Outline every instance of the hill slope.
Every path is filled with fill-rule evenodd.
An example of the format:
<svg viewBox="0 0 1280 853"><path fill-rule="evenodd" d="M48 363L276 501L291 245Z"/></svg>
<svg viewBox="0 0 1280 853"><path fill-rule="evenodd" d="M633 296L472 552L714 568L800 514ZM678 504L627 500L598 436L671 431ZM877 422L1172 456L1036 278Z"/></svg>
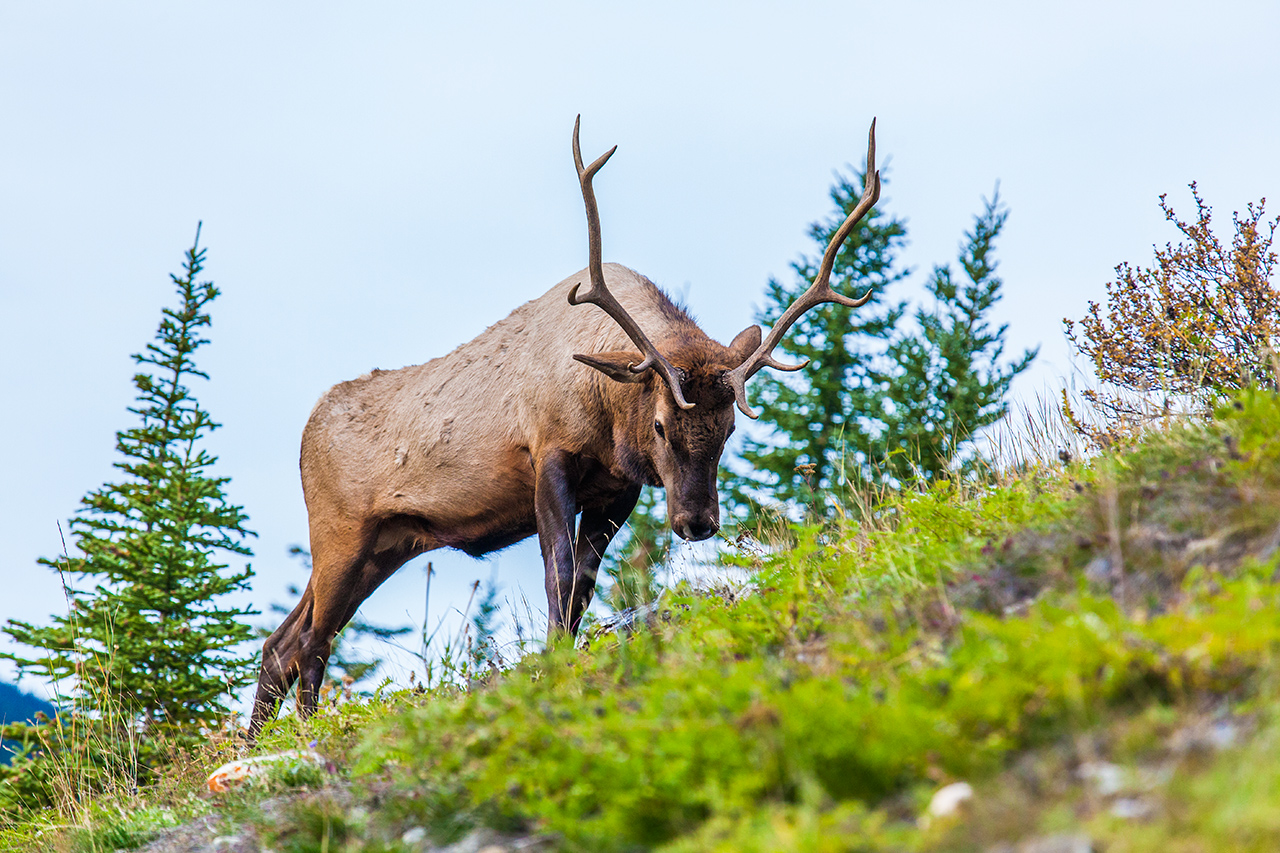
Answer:
<svg viewBox="0 0 1280 853"><path fill-rule="evenodd" d="M182 835L185 850L227 835L219 850L428 850L456 841L563 850L1280 850L1280 719L1274 709L1280 693L1280 403L1269 395L1251 393L1207 424L1173 424L1133 449L1061 468L1035 468L984 486L946 483L882 503L873 519L840 532L803 532L785 551L743 550L736 559L753 577L745 588L670 591L652 624L627 636L601 635L585 651L566 648L530 655L509 671L469 684L387 694L372 702L339 703L302 726L286 718L265 736L262 751L315 744L337 768L334 773L282 771L273 784L210 801L144 792L138 808L89 820L88 839L128 824L139 842L159 824L198 815L204 842Z"/></svg>

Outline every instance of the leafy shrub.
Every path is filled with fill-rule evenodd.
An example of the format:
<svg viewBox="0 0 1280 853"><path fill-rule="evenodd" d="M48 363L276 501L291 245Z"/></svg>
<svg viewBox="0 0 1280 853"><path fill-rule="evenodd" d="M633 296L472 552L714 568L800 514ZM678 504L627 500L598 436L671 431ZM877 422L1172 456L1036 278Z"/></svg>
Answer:
<svg viewBox="0 0 1280 853"><path fill-rule="evenodd" d="M622 850L653 846L721 823L751 820L760 808L795 808L807 797L846 809L875 809L934 776L965 778L992 774L1012 750L1046 741L1067 726L1088 727L1113 703L1175 701L1192 690L1232 690L1280 648L1280 624L1251 625L1248 614L1280 607L1276 586L1259 580L1271 567L1220 584L1212 599L1135 625L1109 597L1044 598L1019 619L974 614L947 643L916 625L878 633L860 621L829 620L781 645L774 654L740 658L718 619L733 613L767 622L770 617L751 609L770 609L787 632L787 598L711 608L713 625L699 625L710 615L691 604L684 628L694 628L697 653L675 638L635 637L601 653L589 664L566 655L532 664L498 690L475 691L456 703L438 702L399 717L369 746L369 769L396 766L418 785L438 791L440 810L488 822L521 823L553 830L589 850Z"/></svg>
<svg viewBox="0 0 1280 853"><path fill-rule="evenodd" d="M1192 182L1190 188L1198 211L1193 221L1180 220L1162 194L1159 202L1167 220L1173 223L1184 239L1156 250L1154 265L1142 269L1120 263L1115 281L1107 283L1106 307L1091 301L1088 314L1078 325L1065 319L1067 336L1091 362L1098 378L1114 390L1086 392L1084 396L1102 412L1107 423L1093 429L1076 417L1079 428L1101 440L1114 439L1182 399L1201 412L1209 411L1222 392L1257 385L1274 389L1278 383L1277 350L1280 345L1280 295L1269 283L1278 257L1272 247L1278 220L1265 221L1265 199L1248 205L1246 215L1233 214L1235 234L1228 247L1212 231L1211 211Z"/></svg>

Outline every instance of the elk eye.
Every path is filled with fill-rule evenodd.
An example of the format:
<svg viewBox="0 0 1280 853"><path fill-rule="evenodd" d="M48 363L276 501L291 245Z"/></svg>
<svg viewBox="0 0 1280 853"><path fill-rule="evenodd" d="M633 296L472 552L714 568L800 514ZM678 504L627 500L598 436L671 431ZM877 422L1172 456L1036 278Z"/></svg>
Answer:
<svg viewBox="0 0 1280 853"><path fill-rule="evenodd" d="M665 438L665 431L663 426L660 421L654 421L654 428L656 433L659 438Z"/></svg>

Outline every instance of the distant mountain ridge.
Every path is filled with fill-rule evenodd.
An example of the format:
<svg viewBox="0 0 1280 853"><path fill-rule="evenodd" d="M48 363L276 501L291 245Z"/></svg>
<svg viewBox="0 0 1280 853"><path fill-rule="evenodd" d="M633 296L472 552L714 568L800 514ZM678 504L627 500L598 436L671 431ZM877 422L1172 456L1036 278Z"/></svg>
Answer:
<svg viewBox="0 0 1280 853"><path fill-rule="evenodd" d="M15 686L7 683L0 682L0 724L32 720L37 711L52 716L56 708L48 702L24 692Z"/></svg>
<svg viewBox="0 0 1280 853"><path fill-rule="evenodd" d="M11 684L0 682L0 725L16 722L31 721L38 711L50 716L55 712L54 706L39 698L26 693ZM0 750L0 764L8 764L10 757L9 750Z"/></svg>

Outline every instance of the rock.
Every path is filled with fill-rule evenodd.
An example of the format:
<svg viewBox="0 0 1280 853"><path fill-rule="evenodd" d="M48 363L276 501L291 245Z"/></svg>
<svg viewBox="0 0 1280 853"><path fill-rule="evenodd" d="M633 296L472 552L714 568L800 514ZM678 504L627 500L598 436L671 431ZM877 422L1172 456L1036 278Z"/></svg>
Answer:
<svg viewBox="0 0 1280 853"><path fill-rule="evenodd" d="M1169 746L1174 752L1179 754L1197 751L1211 752L1228 748L1236 744L1240 736L1240 725L1229 717L1209 720L1199 720L1185 726L1174 733L1170 739Z"/></svg>
<svg viewBox="0 0 1280 853"><path fill-rule="evenodd" d="M1005 844L993 849L992 853L1058 853L1094 853L1094 848L1090 839L1087 835L1077 834L1061 834L1025 840L1014 846Z"/></svg>
<svg viewBox="0 0 1280 853"><path fill-rule="evenodd" d="M934 793L927 810L929 815L936 818L950 815L956 812L962 804L973 797L974 792L970 784L966 782L957 782L943 787Z"/></svg>
<svg viewBox="0 0 1280 853"><path fill-rule="evenodd" d="M505 848L496 843L501 839L491 830L481 828L470 833L457 842L441 850L441 853L479 853L495 849L505 851Z"/></svg>
<svg viewBox="0 0 1280 853"><path fill-rule="evenodd" d="M548 835L516 836L506 836L489 829L482 828L473 831L454 844L444 848L430 848L441 853L539 853L553 849L557 837Z"/></svg>
<svg viewBox="0 0 1280 853"><path fill-rule="evenodd" d="M919 823L922 828L926 828L936 819L950 816L956 814L964 803L973 798L974 794L972 786L966 782L957 782L945 786L936 791L932 797L924 815L920 818Z"/></svg>
<svg viewBox="0 0 1280 853"><path fill-rule="evenodd" d="M1237 739L1238 727L1229 720L1219 720L1210 725L1205 740L1216 749L1225 749L1234 745Z"/></svg>
<svg viewBox="0 0 1280 853"><path fill-rule="evenodd" d="M224 793L248 779L260 778L266 775L274 768L282 766L297 766L301 764L311 764L322 767L326 766L326 760L313 750L290 750L285 752L231 761L221 766L211 773L207 781L208 790L215 793Z"/></svg>
<svg viewBox="0 0 1280 853"><path fill-rule="evenodd" d="M1112 575L1112 569L1111 562L1106 556L1099 556L1090 562L1085 568L1085 574L1088 580L1092 582L1099 583L1111 579Z"/></svg>
<svg viewBox="0 0 1280 853"><path fill-rule="evenodd" d="M1049 836L1025 843L1019 847L1019 853L1093 853L1094 849L1091 839L1086 835L1078 834Z"/></svg>
<svg viewBox="0 0 1280 853"><path fill-rule="evenodd" d="M1107 797L1117 794L1125 788L1125 772L1122 767L1108 762L1087 762L1080 765L1077 771L1078 776L1086 782L1091 783L1098 796Z"/></svg>
<svg viewBox="0 0 1280 853"><path fill-rule="evenodd" d="M1125 797L1116 800L1112 805L1110 811L1113 816L1123 819L1140 819L1149 816L1153 811L1153 807L1145 801L1137 798Z"/></svg>
<svg viewBox="0 0 1280 853"><path fill-rule="evenodd" d="M139 853L259 853L259 847L253 834L224 834L221 815L204 815L184 825L163 830L157 837L140 848Z"/></svg>

